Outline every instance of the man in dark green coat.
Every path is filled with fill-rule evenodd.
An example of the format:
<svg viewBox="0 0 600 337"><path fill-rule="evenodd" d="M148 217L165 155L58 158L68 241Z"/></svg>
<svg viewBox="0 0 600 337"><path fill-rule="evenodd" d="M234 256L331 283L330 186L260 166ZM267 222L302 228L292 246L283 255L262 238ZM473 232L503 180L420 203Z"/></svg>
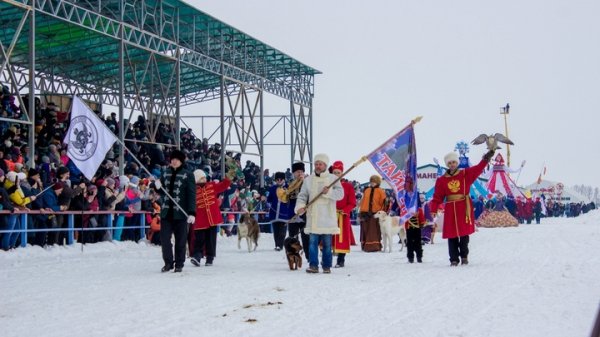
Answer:
<svg viewBox="0 0 600 337"><path fill-rule="evenodd" d="M187 236L189 226L195 222L195 183L193 173L184 168L186 155L181 150L173 150L170 156L170 165L166 172L162 174L160 180L155 180L155 188L158 190L163 189L162 198L161 215L161 225L160 236L162 248L162 255L165 264L160 272L168 272L174 268L174 272L181 272L185 261ZM172 234L175 236L175 259L173 259L173 249L171 241ZM169 198L164 191L166 191L173 199Z"/></svg>

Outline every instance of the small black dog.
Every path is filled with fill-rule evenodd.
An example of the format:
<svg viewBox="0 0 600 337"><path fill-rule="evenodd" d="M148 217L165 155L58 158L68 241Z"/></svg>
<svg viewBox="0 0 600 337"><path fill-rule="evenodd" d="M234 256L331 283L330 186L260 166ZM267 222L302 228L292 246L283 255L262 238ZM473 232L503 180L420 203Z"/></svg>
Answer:
<svg viewBox="0 0 600 337"><path fill-rule="evenodd" d="M284 241L284 246L290 270L296 270L302 267L302 259L300 253L303 249L301 244L299 240L295 237L287 237Z"/></svg>

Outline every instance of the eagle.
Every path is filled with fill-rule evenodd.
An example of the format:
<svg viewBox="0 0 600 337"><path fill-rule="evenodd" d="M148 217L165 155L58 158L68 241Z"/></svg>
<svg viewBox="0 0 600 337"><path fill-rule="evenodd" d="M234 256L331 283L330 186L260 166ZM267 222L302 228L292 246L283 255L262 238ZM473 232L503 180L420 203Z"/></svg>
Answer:
<svg viewBox="0 0 600 337"><path fill-rule="evenodd" d="M505 143L505 144L514 145L514 144L510 139L499 133L494 134L496 135L490 135L482 134L475 138L471 143L475 145L486 143L488 150L493 151L501 148L498 146L498 142Z"/></svg>

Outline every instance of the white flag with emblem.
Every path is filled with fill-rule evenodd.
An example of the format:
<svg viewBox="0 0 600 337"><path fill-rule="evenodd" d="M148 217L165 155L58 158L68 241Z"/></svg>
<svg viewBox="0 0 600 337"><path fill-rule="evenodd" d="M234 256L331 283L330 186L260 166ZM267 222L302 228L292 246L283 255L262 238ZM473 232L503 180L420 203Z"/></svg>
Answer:
<svg viewBox="0 0 600 337"><path fill-rule="evenodd" d="M67 155L88 180L92 179L109 150L117 140L117 138L104 123L79 97L73 95L71 110L70 126L62 143L68 144Z"/></svg>

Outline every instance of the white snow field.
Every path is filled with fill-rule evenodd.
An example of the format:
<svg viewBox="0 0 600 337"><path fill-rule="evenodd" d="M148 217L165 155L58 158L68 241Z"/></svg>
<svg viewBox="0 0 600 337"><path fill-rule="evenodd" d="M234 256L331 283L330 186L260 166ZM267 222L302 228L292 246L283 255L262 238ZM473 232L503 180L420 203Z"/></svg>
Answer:
<svg viewBox="0 0 600 337"><path fill-rule="evenodd" d="M308 274L303 270L289 271L284 252L275 252L271 234L262 234L257 252L248 253L243 240L241 250L237 250L237 237L219 237L215 265L195 267L187 261L182 273L160 273L162 262L160 248L146 243L118 242L81 245L48 248L28 247L0 253L0 336L330 336L454 336L458 337L513 336L542 337L589 336L599 307L600 291L600 212L593 211L578 218L542 219L542 225L522 225L516 228L482 228L471 237L469 266L449 267L446 243L439 234L435 244L424 246L424 264L408 264L405 254L395 245L393 253L363 253L356 245L348 256L345 269L332 269L332 274Z"/></svg>

